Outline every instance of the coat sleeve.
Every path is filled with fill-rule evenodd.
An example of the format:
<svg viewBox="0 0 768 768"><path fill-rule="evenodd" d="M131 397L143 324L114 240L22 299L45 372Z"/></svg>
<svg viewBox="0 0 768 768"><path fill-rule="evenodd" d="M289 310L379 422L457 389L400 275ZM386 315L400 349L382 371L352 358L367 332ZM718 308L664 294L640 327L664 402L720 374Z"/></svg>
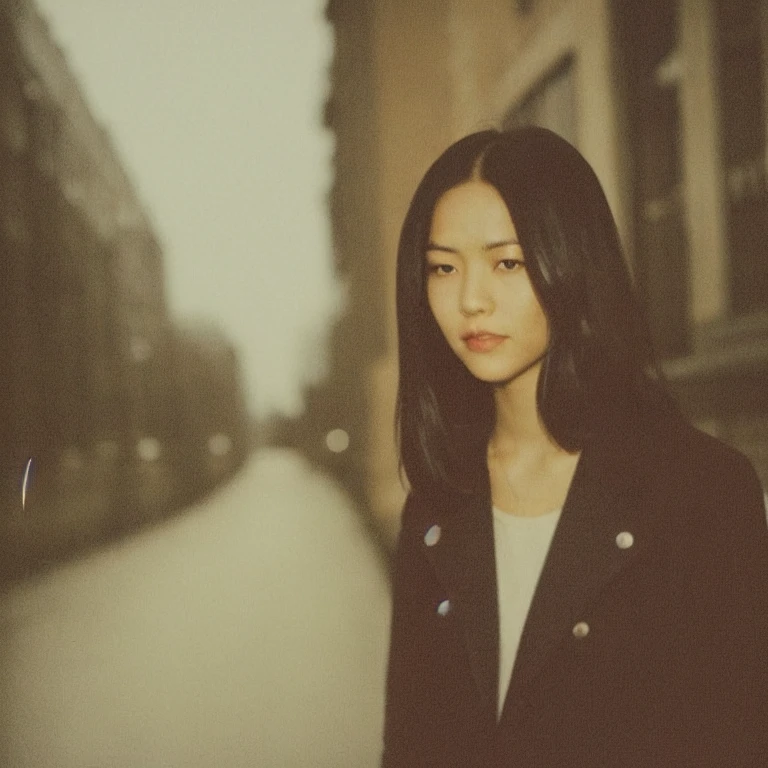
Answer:
<svg viewBox="0 0 768 768"><path fill-rule="evenodd" d="M727 689L736 694L734 715L729 725L739 736L743 756L738 764L746 766L763 764L768 754L768 528L762 490L752 466L745 466L739 482L749 490L748 497L755 500L745 508L746 514L731 522L728 541L729 572L723 574L723 582L728 591L724 608L732 628L732 641L728 656L723 665L732 677L726 684Z"/></svg>

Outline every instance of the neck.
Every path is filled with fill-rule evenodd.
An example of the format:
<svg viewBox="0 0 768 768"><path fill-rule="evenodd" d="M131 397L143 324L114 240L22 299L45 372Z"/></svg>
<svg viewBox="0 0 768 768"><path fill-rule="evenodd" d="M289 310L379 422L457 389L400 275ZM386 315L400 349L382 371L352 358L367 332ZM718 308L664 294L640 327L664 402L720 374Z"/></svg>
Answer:
<svg viewBox="0 0 768 768"><path fill-rule="evenodd" d="M542 364L541 360L524 373L494 391L496 418L491 441L495 450L507 455L517 454L521 452L548 452L557 447L541 421L536 400L537 383Z"/></svg>

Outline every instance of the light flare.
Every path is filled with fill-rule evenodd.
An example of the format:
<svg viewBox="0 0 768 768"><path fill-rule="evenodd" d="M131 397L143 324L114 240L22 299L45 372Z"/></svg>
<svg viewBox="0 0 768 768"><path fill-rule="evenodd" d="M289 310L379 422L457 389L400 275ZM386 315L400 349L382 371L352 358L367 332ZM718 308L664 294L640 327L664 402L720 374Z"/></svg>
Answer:
<svg viewBox="0 0 768 768"><path fill-rule="evenodd" d="M22 510L24 511L26 507L27 492L28 490L31 473L32 463L33 465L33 459L29 458L26 463L22 484Z"/></svg>

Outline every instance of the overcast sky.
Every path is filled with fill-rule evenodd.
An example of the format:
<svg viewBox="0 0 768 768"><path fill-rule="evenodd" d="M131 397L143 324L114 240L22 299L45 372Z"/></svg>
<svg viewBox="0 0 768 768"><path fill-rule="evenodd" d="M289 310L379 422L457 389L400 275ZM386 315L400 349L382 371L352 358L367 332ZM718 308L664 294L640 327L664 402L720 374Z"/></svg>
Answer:
<svg viewBox="0 0 768 768"><path fill-rule="evenodd" d="M301 383L319 372L325 335L340 295L332 275L329 225L324 204L331 181L332 136L319 127L332 51L332 30L323 17L324 0L36 0L98 120L106 126L164 245L168 296L174 317L202 317L215 320L238 349L253 409L262 416L275 409L294 414L300 406Z"/></svg>

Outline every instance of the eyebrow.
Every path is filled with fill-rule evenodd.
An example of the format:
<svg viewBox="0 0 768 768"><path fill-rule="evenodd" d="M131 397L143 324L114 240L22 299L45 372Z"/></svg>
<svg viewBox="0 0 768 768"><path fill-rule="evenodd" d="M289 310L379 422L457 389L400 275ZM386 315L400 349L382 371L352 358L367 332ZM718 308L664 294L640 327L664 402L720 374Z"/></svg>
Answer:
<svg viewBox="0 0 768 768"><path fill-rule="evenodd" d="M508 246L519 245L519 241L512 239L488 243L483 248L484 251L490 251L497 248ZM440 245L430 241L427 245L426 251L436 251L454 254L458 254L459 250L446 246Z"/></svg>

